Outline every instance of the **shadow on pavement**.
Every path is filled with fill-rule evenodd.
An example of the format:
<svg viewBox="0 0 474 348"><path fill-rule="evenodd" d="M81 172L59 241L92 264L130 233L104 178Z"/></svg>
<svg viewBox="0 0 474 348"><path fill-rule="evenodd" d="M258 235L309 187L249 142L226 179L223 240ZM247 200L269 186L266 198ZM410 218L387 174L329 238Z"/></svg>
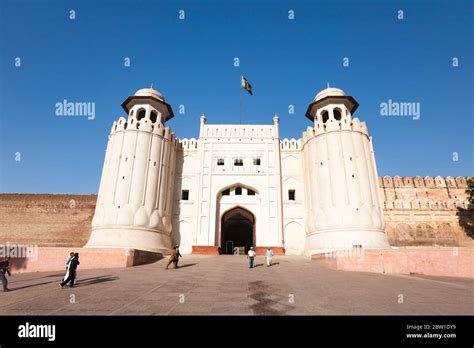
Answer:
<svg viewBox="0 0 474 348"><path fill-rule="evenodd" d="M63 273L53 274L45 276L42 278L57 277L61 277L65 275L65 270Z"/></svg>
<svg viewBox="0 0 474 348"><path fill-rule="evenodd" d="M117 277L118 276L98 276L98 277L82 279L77 282L75 286L75 287L79 287L96 284L106 282L113 281L121 278Z"/></svg>
<svg viewBox="0 0 474 348"><path fill-rule="evenodd" d="M24 289L37 286L48 284L54 283L57 281L47 281L49 282L45 282L29 285L28 285L20 287L11 288L10 290L13 291Z"/></svg>
<svg viewBox="0 0 474 348"><path fill-rule="evenodd" d="M179 265L178 268L190 267L196 265L196 263L189 263L191 264L187 264Z"/></svg>

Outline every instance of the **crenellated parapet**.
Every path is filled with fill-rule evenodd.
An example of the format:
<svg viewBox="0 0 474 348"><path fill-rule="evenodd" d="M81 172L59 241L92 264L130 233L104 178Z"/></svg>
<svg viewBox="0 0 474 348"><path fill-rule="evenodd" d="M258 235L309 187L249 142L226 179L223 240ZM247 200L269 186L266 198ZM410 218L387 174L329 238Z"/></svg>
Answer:
<svg viewBox="0 0 474 348"><path fill-rule="evenodd" d="M368 130L365 122L361 122L357 117L351 120L346 118L346 119L336 122L333 120L328 121L327 124L320 123L316 123L314 127L307 127L307 130L303 133L302 142L304 144L311 140L311 139L321 135L335 131L347 131L358 132L363 134L369 137Z"/></svg>
<svg viewBox="0 0 474 348"><path fill-rule="evenodd" d="M182 138L184 139L179 139L179 143L182 150L188 151L197 150L198 148L198 146L199 140L198 140L194 138L187 139L189 138Z"/></svg>
<svg viewBox="0 0 474 348"><path fill-rule="evenodd" d="M473 234L472 224L474 212L474 205L470 204L467 183L471 177L460 176L456 177L448 176L444 177L440 176L433 177L429 176L421 177L384 176L379 178L379 185L383 201L384 213L388 235L391 245L402 246L415 245L431 245L458 246L472 238Z"/></svg>
<svg viewBox="0 0 474 348"><path fill-rule="evenodd" d="M382 188L394 188L392 187L401 188L456 188L463 189L467 188L467 182L471 177L458 176L456 177L448 176L444 177L440 176L433 177L429 176L422 177L418 176L414 177L406 176L407 177L395 176L385 176L383 177L379 177L379 186Z"/></svg>
<svg viewBox="0 0 474 348"><path fill-rule="evenodd" d="M161 123L157 123L153 124L151 121L146 119L141 121L137 121L134 119L130 119L127 121L126 117L121 116L118 120L114 121L110 131L109 137L117 133L126 131L130 131L145 132L154 134L164 138L167 140L174 140L176 137L169 128L165 127Z"/></svg>
<svg viewBox="0 0 474 348"><path fill-rule="evenodd" d="M278 137L278 131L276 127L272 125L271 126L267 125L208 125L202 122L201 127L201 137L212 138L245 138L248 140L255 139L255 140L263 138L273 138Z"/></svg>
<svg viewBox="0 0 474 348"><path fill-rule="evenodd" d="M301 149L302 139L297 139L297 140L293 138L289 139L285 138L281 140L280 141L280 148L281 150L296 151L300 151Z"/></svg>
<svg viewBox="0 0 474 348"><path fill-rule="evenodd" d="M471 178L462 176L454 177L449 176L445 177L439 176L434 177L429 176L423 177L418 176L414 177L389 176L379 177L379 186L383 197L385 210L453 210L453 211L461 209L468 210L472 209L472 205L469 202L467 191L467 181Z"/></svg>

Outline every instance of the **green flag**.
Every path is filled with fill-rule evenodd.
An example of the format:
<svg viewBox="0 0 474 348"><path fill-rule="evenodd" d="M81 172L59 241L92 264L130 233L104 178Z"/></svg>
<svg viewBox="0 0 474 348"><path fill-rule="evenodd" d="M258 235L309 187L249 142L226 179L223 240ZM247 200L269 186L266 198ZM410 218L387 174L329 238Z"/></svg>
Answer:
<svg viewBox="0 0 474 348"><path fill-rule="evenodd" d="M252 91L252 87L245 77L241 76L241 87L245 89L250 95L253 95Z"/></svg>

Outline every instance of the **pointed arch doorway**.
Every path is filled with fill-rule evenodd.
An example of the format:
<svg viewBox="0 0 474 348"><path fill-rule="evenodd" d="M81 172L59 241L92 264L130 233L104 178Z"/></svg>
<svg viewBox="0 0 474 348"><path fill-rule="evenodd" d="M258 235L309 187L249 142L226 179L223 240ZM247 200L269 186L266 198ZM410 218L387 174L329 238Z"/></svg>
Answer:
<svg viewBox="0 0 474 348"><path fill-rule="evenodd" d="M220 246L221 254L233 254L233 247L245 247L245 253L247 253L251 246L255 246L255 216L248 210L240 206L235 206L224 213L221 218L221 231Z"/></svg>

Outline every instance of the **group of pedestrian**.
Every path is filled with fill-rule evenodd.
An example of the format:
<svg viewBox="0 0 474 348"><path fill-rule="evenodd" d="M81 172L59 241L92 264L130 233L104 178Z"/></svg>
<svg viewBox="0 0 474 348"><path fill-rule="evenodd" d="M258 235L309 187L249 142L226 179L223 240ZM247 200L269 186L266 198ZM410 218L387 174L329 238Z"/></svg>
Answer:
<svg viewBox="0 0 474 348"><path fill-rule="evenodd" d="M250 247L247 257L249 261L249 268L253 268L254 266L254 262L256 254L256 253L253 247ZM266 263L267 267L269 267L273 264L272 263L273 252L271 248L268 248L266 251L265 255L266 259Z"/></svg>
<svg viewBox="0 0 474 348"><path fill-rule="evenodd" d="M62 289L65 285L69 283L69 287L73 287L77 278L77 268L79 265L79 253L71 252L69 256L66 261L66 273L61 283L59 284ZM0 261L0 279L2 283L4 293L10 291L8 287L8 282L7 275L11 277L10 266L10 257L6 257L3 261Z"/></svg>
<svg viewBox="0 0 474 348"><path fill-rule="evenodd" d="M171 264L174 264L174 269L178 268L179 257L183 257L182 256L179 251L179 246L177 245L175 246L174 246L167 264L166 269L168 269ZM254 268L254 262L256 255L256 253L253 247L250 247L250 249L248 252L247 257L249 261L249 268ZM272 264L273 252L271 248L268 248L265 254L267 267L270 267Z"/></svg>
<svg viewBox="0 0 474 348"><path fill-rule="evenodd" d="M77 279L77 268L80 264L79 259L79 253L75 252L71 252L69 256L66 261L66 272L61 283L59 284L62 289L65 285L69 283L69 287L74 287L75 282Z"/></svg>
<svg viewBox="0 0 474 348"><path fill-rule="evenodd" d="M59 286L63 289L69 282L69 287L74 287L75 283L77 280L77 268L80 264L79 259L79 253L72 251L66 261L66 272ZM4 292L10 291L8 288L8 281L6 275L12 276L9 269L9 263L10 257L6 257L3 261L0 261L0 280L1 280ZM179 253L179 245L173 247L166 269L173 263L175 268L178 268L179 258L183 256ZM249 267L253 269L256 253L253 247L251 247L247 256L249 260ZM268 268L272 263L273 251L269 247L266 252L266 262Z"/></svg>
<svg viewBox="0 0 474 348"><path fill-rule="evenodd" d="M10 257L6 257L3 261L0 261L0 280L2 281L3 291L6 292L10 291L10 289L8 287L8 280L6 276L11 276L11 274L9 269L10 263L9 265Z"/></svg>

